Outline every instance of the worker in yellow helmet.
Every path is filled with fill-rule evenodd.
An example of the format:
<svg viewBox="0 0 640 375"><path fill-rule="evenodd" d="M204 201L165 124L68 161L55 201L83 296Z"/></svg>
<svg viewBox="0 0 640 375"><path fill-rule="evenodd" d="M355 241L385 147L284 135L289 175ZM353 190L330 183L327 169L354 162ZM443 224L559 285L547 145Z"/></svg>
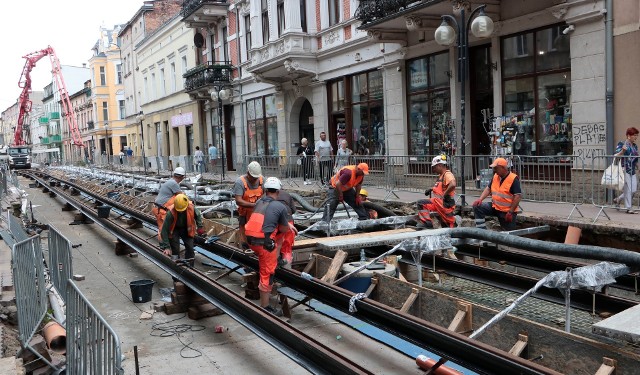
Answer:
<svg viewBox="0 0 640 375"><path fill-rule="evenodd" d="M368 197L368 192L366 189L362 188L360 190L360 198L361 202L369 202ZM367 209L368 214L370 219L377 219L378 217L378 212L375 210L371 209Z"/></svg>
<svg viewBox="0 0 640 375"><path fill-rule="evenodd" d="M201 236L204 235L204 228L201 213L188 198L185 194L177 194L172 205L167 208L167 213L161 231L161 238L160 247L167 256L179 256L180 250L180 240L181 238L185 246L185 252L184 257L193 266L194 252L194 238L196 233Z"/></svg>

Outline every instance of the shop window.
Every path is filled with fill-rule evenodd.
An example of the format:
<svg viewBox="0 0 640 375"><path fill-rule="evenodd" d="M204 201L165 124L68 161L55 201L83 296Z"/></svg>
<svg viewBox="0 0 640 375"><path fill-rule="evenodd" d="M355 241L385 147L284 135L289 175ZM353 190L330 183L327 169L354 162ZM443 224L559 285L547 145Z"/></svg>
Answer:
<svg viewBox="0 0 640 375"><path fill-rule="evenodd" d="M278 155L277 112L275 104L275 95L270 95L264 97L248 100L246 105L247 111L247 128L249 152L250 155L258 155L262 156L269 155Z"/></svg>
<svg viewBox="0 0 640 375"><path fill-rule="evenodd" d="M534 53L533 32L529 33L518 35L512 37L504 38L502 42L502 59L503 77L511 77L528 73L532 73L534 70Z"/></svg>
<svg viewBox="0 0 640 375"><path fill-rule="evenodd" d="M353 121L351 144L355 153L361 155L385 155L385 135L384 120L383 97L383 80L382 73L377 70L351 76L352 107L351 116Z"/></svg>
<svg viewBox="0 0 640 375"><path fill-rule="evenodd" d="M450 107L451 109L449 82L449 52L445 53L418 58L407 63L407 72L409 132L409 151L411 155L418 155L418 161L428 161L429 156L439 152L450 152L454 135L451 122Z"/></svg>

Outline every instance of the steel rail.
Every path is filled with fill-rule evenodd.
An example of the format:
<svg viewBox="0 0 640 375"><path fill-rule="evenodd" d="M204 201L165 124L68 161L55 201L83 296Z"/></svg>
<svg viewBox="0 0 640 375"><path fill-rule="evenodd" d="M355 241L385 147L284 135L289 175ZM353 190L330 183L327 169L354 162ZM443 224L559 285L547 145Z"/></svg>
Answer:
<svg viewBox="0 0 640 375"><path fill-rule="evenodd" d="M357 312L351 314L379 328L435 353L473 371L485 374L505 373L514 374L559 374L556 371L518 357L513 356L499 349L451 331L414 316L407 314L373 300L367 298L356 300ZM343 289L316 279L308 280L302 277L300 272L294 270L276 269L276 277L288 286L304 293L308 296L344 312L349 312L349 303L355 294ZM223 257L232 257L238 263L255 269L259 268L257 258L248 256L232 246L216 242L207 244L203 238L197 237L195 241L198 245ZM105 197L97 195L71 182L51 176L51 177L89 195L100 201L107 202L122 211L137 219L155 224L155 218L120 204Z"/></svg>
<svg viewBox="0 0 640 375"><path fill-rule="evenodd" d="M174 277L180 280L206 299L220 308L228 315L298 364L313 373L318 374L374 374L368 370L315 340L303 332L281 320L233 292L196 269L178 265L143 238L117 224L113 220L99 217L93 208L84 203L78 201L50 184L46 185L44 181L34 177L35 179L93 221L116 236L120 240L134 249L140 254Z"/></svg>

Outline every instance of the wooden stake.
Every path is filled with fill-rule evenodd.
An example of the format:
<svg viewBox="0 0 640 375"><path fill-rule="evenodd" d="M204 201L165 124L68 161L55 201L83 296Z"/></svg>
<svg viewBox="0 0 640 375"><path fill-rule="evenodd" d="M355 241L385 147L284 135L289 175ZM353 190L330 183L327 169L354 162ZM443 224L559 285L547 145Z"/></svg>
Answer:
<svg viewBox="0 0 640 375"><path fill-rule="evenodd" d="M417 288L412 288L411 294L410 294L400 310L403 313L407 313L407 312L411 307L417 298L419 294L419 292Z"/></svg>

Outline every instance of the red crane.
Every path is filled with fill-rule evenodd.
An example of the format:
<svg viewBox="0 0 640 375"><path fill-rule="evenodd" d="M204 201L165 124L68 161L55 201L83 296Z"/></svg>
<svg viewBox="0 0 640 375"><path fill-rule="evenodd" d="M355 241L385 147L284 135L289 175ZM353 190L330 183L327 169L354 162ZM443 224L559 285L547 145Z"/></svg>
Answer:
<svg viewBox="0 0 640 375"><path fill-rule="evenodd" d="M63 110L63 115L69 126L73 144L80 147L84 147L70 100L62 74L60 62L52 47L49 46L45 49L41 50L22 56L26 59L22 74L18 84L22 91L19 97L19 114L14 136L13 146L21 146L27 143L23 137L23 129L24 123L32 107L32 103L29 97L31 90L31 71L39 60L45 56L49 56L52 64L52 73L56 82Z"/></svg>

